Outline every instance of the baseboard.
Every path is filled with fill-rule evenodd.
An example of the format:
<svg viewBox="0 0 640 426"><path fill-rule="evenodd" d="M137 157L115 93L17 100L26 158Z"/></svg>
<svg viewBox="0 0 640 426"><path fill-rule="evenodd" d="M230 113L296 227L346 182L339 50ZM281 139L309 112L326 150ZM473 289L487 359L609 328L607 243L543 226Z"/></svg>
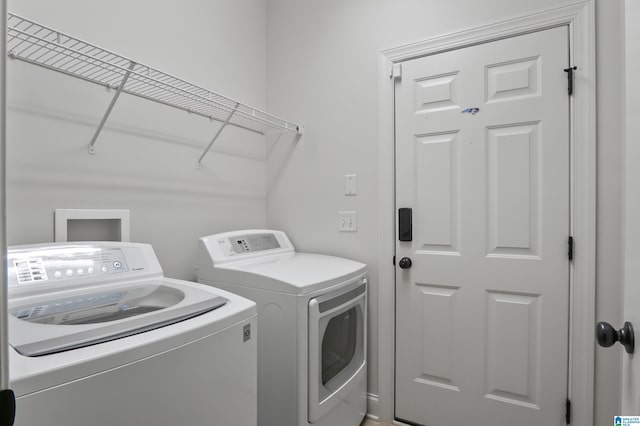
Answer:
<svg viewBox="0 0 640 426"><path fill-rule="evenodd" d="M367 418L378 421L380 413L379 404L379 396L371 393L367 393Z"/></svg>
<svg viewBox="0 0 640 426"><path fill-rule="evenodd" d="M367 393L368 407L368 411L366 415L367 419L377 422L381 426L410 426L406 424L401 422L395 420L391 420L392 423L387 423L380 419L379 404L379 396L371 393Z"/></svg>

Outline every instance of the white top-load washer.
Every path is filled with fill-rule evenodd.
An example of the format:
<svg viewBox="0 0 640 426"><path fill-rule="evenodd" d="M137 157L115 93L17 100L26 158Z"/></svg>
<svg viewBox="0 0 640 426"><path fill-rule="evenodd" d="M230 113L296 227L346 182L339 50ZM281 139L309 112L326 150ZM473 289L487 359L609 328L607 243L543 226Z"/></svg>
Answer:
<svg viewBox="0 0 640 426"><path fill-rule="evenodd" d="M16 394L16 426L125 426L190 425L244 426L257 424L257 366L256 303L226 291L186 281L166 278L150 244L85 242L48 244L10 247L8 251L9 361L11 386Z"/></svg>
<svg viewBox="0 0 640 426"><path fill-rule="evenodd" d="M305 425L334 426L358 426L366 413L366 325L367 271L366 264L338 257L297 252L284 232L271 230L244 230L201 237L198 259L198 281L247 297L257 303L259 323L258 344L258 425L263 426L300 426Z"/></svg>

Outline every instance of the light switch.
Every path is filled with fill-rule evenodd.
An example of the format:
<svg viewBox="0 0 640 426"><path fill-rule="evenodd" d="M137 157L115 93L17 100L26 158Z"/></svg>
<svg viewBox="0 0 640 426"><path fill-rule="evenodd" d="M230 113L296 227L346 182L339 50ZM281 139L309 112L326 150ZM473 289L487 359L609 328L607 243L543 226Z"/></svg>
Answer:
<svg viewBox="0 0 640 426"><path fill-rule="evenodd" d="M338 228L339 232L357 232L357 213L354 211L338 211Z"/></svg>
<svg viewBox="0 0 640 426"><path fill-rule="evenodd" d="M353 174L348 174L346 175L345 176L345 195L356 195L357 191L357 175Z"/></svg>

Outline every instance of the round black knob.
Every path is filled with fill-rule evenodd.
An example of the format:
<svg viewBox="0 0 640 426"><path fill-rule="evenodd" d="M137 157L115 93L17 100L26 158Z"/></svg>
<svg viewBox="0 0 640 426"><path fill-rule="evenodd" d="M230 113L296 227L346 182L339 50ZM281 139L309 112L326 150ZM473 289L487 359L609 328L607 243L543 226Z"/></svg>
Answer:
<svg viewBox="0 0 640 426"><path fill-rule="evenodd" d="M629 322L625 322L624 327L617 331L607 322L599 322L596 327L596 335L598 344L603 347L610 347L616 342L620 342L624 346L627 353L634 353L634 332L632 324Z"/></svg>
<svg viewBox="0 0 640 426"><path fill-rule="evenodd" d="M617 340L617 333L615 329L608 323L604 322L599 322L596 327L596 335L598 344L603 347L609 347L613 345Z"/></svg>
<svg viewBox="0 0 640 426"><path fill-rule="evenodd" d="M398 264L401 269L407 269L411 267L412 266L412 262L410 258L406 257L403 257L399 262Z"/></svg>

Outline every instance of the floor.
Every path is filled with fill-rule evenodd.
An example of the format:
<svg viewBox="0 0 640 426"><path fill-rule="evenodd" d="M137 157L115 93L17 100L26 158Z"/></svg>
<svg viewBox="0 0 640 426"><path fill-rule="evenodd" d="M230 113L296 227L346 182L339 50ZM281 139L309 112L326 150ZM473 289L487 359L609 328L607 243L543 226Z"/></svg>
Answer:
<svg viewBox="0 0 640 426"><path fill-rule="evenodd" d="M361 425L359 426L387 426L387 424L381 423L378 422L370 419L365 418L365 419Z"/></svg>

